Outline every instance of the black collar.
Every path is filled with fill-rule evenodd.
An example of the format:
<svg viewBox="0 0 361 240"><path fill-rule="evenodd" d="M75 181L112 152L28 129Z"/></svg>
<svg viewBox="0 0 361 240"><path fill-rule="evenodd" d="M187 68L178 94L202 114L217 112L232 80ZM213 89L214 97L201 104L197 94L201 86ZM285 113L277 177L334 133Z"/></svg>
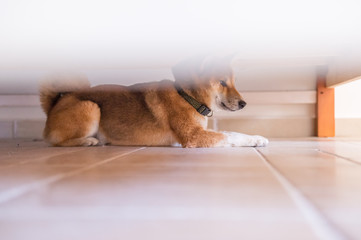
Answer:
<svg viewBox="0 0 361 240"><path fill-rule="evenodd" d="M177 84L174 85L179 95L183 97L192 107L196 109L197 112L204 116L210 117L213 115L213 111L205 105L199 102L195 99L189 95Z"/></svg>

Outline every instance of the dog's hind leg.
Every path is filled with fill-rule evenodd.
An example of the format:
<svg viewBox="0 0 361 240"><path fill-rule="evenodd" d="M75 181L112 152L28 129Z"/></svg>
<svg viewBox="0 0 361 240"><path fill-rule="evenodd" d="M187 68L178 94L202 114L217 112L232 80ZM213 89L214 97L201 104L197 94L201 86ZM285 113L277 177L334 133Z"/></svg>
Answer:
<svg viewBox="0 0 361 240"><path fill-rule="evenodd" d="M96 103L89 101L81 101L71 96L70 96L64 99L55 106L48 118L44 132L45 139L54 146L63 146L67 147L74 146L92 146L98 144L99 140L94 137L98 131L101 111Z"/></svg>
<svg viewBox="0 0 361 240"><path fill-rule="evenodd" d="M97 138L91 137L87 137L83 138L78 138L66 140L55 145L58 146L68 147L75 146L92 146L97 145L99 141Z"/></svg>

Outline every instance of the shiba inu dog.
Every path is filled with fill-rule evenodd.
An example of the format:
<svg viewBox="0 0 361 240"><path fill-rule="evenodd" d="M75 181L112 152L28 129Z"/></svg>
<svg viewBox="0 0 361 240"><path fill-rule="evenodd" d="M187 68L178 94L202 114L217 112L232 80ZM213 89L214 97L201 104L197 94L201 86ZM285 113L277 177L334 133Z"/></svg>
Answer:
<svg viewBox="0 0 361 240"><path fill-rule="evenodd" d="M207 118L211 116L214 110L236 111L245 107L246 103L236 89L234 76L229 62L220 59L216 60L205 60L198 64L183 62L176 65L172 70L176 81L165 80L156 82L137 84L131 86L111 85L102 85L91 87L87 79L81 76L75 78L57 77L40 85L40 98L43 109L47 116L46 125L44 131L44 139L54 146L89 146L102 144L159 146L170 145L178 143L187 148L213 147L250 146L265 146L269 143L266 138L259 136L252 136L234 132L218 132L206 129L207 125Z"/></svg>

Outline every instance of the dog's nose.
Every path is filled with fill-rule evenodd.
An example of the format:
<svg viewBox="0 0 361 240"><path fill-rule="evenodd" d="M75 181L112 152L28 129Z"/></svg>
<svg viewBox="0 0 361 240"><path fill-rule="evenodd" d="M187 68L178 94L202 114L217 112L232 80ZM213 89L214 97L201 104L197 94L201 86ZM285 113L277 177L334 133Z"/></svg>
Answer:
<svg viewBox="0 0 361 240"><path fill-rule="evenodd" d="M240 100L238 104L239 105L239 109L243 109L246 105L248 103L244 102L246 101Z"/></svg>

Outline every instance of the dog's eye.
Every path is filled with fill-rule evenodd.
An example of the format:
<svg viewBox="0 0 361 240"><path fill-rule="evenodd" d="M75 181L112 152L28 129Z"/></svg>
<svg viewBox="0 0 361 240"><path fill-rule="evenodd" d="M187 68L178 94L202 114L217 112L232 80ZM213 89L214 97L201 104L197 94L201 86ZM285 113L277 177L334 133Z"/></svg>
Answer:
<svg viewBox="0 0 361 240"><path fill-rule="evenodd" d="M227 83L223 80L221 80L220 83L223 87L227 87Z"/></svg>

